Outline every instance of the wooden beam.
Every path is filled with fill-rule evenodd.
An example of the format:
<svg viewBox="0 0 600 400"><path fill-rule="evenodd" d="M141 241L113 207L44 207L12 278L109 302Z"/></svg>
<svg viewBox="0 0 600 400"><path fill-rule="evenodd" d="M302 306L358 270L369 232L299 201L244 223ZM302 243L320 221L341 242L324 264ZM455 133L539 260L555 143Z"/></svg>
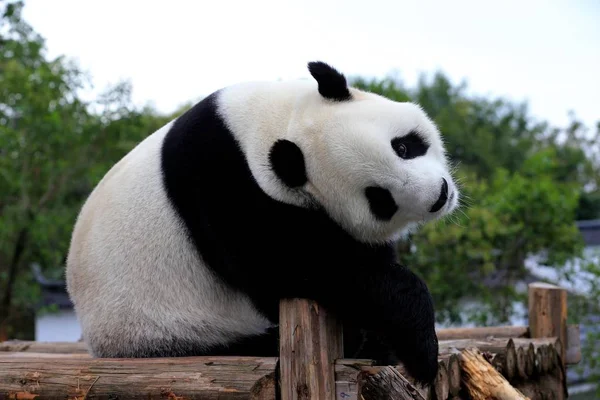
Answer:
<svg viewBox="0 0 600 400"><path fill-rule="evenodd" d="M461 388L461 373L460 361L457 354L452 354L448 359L447 365L449 386L449 391L451 396L454 397L458 396Z"/></svg>
<svg viewBox="0 0 600 400"><path fill-rule="evenodd" d="M529 284L529 296L528 301L530 333L532 338L558 337L563 345L560 353L563 363L566 359L566 346L568 345L567 334L567 291L557 286L539 282Z"/></svg>
<svg viewBox="0 0 600 400"><path fill-rule="evenodd" d="M85 342L42 342L30 341L12 340L8 341L0 342L0 352L22 352L45 353L77 354L89 354Z"/></svg>
<svg viewBox="0 0 600 400"><path fill-rule="evenodd" d="M529 338L529 326L493 326L491 327L454 328L443 328L436 331L439 340L473 339L477 339L484 340L490 338Z"/></svg>
<svg viewBox="0 0 600 400"><path fill-rule="evenodd" d="M343 357L342 327L326 310L313 301L304 299L289 299L280 301L280 364L281 396L282 400L336 400L335 381L335 360Z"/></svg>
<svg viewBox="0 0 600 400"><path fill-rule="evenodd" d="M128 359L110 359L83 357L72 355L21 352L13 353L3 351L0 355L0 398L31 399L38 398L67 398L71 399L94 398L158 398L181 399L186 398L275 400L275 378L276 358L244 357L195 357Z"/></svg>
<svg viewBox="0 0 600 400"><path fill-rule="evenodd" d="M525 338L515 339L510 338L494 339L481 340L469 339L439 341L439 353L441 357L445 357L456 352L456 350L462 350L475 347L476 348L483 352L496 353L504 353L509 346L514 346L515 348L523 347L527 347L531 344L536 349L541 346L552 344L555 346L560 346L558 338L554 337L545 337L543 338L529 339Z"/></svg>
<svg viewBox="0 0 600 400"><path fill-rule="evenodd" d="M0 357L0 398L83 398L87 393L89 398L181 398L274 400L276 387L275 375L277 358L195 357L136 359L96 359L80 354L59 354L20 352L1 352ZM431 388L424 388L414 383L402 366L394 367L403 378L388 374L371 381L372 386L377 381L388 386L406 385L406 382L390 382L397 379L406 380L424 399L457 398L461 392L461 381L463 374L457 353L439 361L444 367ZM366 378L377 374L389 367L373 365L373 360L338 359L335 364L335 384L336 400L360 400ZM514 387L527 393L553 393L562 388L560 379L556 376L560 369L555 367L553 372L536 375L524 380L509 381ZM551 356L545 364L550 366L554 362ZM533 400L541 397L530 395Z"/></svg>

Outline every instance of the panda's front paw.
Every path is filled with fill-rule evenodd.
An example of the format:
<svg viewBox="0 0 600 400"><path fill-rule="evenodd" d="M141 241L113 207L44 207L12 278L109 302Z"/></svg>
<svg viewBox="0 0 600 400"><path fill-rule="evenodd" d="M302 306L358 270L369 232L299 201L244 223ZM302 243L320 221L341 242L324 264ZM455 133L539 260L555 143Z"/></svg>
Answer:
<svg viewBox="0 0 600 400"><path fill-rule="evenodd" d="M431 385L436 377L438 370L438 360L439 348L435 329L431 333L427 333L414 336L410 338L405 337L396 343L396 353L409 374L419 383L423 385Z"/></svg>

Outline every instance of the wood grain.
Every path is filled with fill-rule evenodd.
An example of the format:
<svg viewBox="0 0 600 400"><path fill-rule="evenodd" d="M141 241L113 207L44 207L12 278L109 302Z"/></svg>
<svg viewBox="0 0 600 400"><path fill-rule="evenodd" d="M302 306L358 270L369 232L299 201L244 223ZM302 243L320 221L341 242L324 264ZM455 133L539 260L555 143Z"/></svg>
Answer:
<svg viewBox="0 0 600 400"><path fill-rule="evenodd" d="M493 326L491 327L481 327L459 328L441 328L436 331L439 340L468 339L482 339L484 340L490 338L525 338L529 337L529 326Z"/></svg>
<svg viewBox="0 0 600 400"><path fill-rule="evenodd" d="M196 357L133 359L104 359L55 354L22 352L16 353L5 352L0 354L0 398L59 398L80 399L85 396L96 399L122 398L133 399L164 398L207 399L234 399L275 400L275 376L276 358L234 357Z"/></svg>
<svg viewBox="0 0 600 400"><path fill-rule="evenodd" d="M460 359L463 372L462 376L465 388L469 395L474 400L516 400L520 399L524 400L528 398L515 388L497 371L493 368L477 350L467 349L461 352Z"/></svg>
<svg viewBox="0 0 600 400"><path fill-rule="evenodd" d="M566 345L568 345L567 334L567 291L560 287L544 283L537 282L529 284L528 291L529 291L528 302L530 334L532 338L558 337L563 345L560 353L562 361L566 359Z"/></svg>
<svg viewBox="0 0 600 400"><path fill-rule="evenodd" d="M335 400L335 360L343 357L342 326L325 309L313 301L305 299L289 299L280 301L280 366L281 392L282 400Z"/></svg>
<svg viewBox="0 0 600 400"><path fill-rule="evenodd" d="M398 399L401 400L410 400L412 399L425 400L421 393L402 376L394 367L387 366L381 368L381 370L375 374L369 374L364 377L364 382L360 393L362 399L367 400Z"/></svg>

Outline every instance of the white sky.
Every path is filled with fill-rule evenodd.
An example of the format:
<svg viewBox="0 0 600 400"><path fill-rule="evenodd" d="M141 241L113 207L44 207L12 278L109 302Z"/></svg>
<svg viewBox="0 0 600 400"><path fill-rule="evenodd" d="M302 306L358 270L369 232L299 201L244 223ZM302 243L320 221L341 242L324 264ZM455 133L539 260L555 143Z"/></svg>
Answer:
<svg viewBox="0 0 600 400"><path fill-rule="evenodd" d="M24 17L46 38L51 57L62 53L78 60L81 66L90 72L99 88L125 77L133 82L134 100L139 104L151 102L161 111L172 111L180 104L200 98L225 85L247 80L308 77L306 62L318 59L331 63L347 75L382 76L396 70L408 84L414 83L419 73L442 69L456 83L465 78L472 93L506 96L515 101L528 100L533 114L558 124L566 124L568 111L572 110L590 126L600 119L600 0L542 1L430 1L370 0L366 1L296 0L203 1L73 0L26 0Z"/></svg>

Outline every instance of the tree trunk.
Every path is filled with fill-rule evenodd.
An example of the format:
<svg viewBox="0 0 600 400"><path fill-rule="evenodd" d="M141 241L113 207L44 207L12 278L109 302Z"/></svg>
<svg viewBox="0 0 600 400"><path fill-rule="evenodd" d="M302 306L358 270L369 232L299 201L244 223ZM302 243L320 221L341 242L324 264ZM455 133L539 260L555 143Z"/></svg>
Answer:
<svg viewBox="0 0 600 400"><path fill-rule="evenodd" d="M7 325L11 306L13 289L18 272L20 262L25 249L29 230L28 227L23 227L18 234L14 250L12 259L9 265L7 282L4 290L4 294L0 302L0 341L4 341L8 339L8 329Z"/></svg>

